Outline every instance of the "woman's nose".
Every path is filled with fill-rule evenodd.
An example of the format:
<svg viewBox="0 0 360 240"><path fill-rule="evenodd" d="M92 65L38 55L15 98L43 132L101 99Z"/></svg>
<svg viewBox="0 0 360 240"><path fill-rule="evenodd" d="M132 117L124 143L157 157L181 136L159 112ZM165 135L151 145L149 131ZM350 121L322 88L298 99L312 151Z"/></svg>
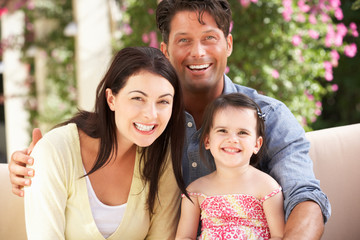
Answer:
<svg viewBox="0 0 360 240"><path fill-rule="evenodd" d="M153 119L156 118L157 114L157 109L155 104L153 103L148 103L145 108L144 111L144 116L149 119Z"/></svg>

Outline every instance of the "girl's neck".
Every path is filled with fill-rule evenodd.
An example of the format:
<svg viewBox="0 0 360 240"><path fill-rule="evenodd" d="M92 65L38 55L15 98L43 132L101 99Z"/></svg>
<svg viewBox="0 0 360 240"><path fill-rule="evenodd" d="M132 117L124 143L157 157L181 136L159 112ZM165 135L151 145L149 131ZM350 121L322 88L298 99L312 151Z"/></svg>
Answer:
<svg viewBox="0 0 360 240"><path fill-rule="evenodd" d="M214 173L214 177L218 180L216 181L229 182L236 180L246 177L247 174L252 167L252 166L248 165L248 164L240 167L229 168L221 167L217 167L217 169Z"/></svg>

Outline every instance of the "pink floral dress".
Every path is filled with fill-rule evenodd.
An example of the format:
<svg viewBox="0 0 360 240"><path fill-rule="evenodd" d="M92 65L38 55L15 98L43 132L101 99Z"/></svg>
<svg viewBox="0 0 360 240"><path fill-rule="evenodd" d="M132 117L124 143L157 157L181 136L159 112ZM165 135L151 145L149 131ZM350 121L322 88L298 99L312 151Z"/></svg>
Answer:
<svg viewBox="0 0 360 240"><path fill-rule="evenodd" d="M201 207L202 232L199 239L207 240L208 239L235 239L248 240L253 239L260 240L270 239L270 233L263 207L263 202L267 199L275 195L281 191L281 187L278 188L260 200L255 197L250 195L238 194L208 196L198 193L190 193L190 195L194 195L201 196L205 198L200 207Z"/></svg>

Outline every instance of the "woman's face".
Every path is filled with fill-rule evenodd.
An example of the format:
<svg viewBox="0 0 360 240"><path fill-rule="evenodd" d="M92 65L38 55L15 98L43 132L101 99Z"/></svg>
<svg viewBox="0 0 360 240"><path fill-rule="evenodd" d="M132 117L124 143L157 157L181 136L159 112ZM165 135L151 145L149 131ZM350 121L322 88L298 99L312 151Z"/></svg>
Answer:
<svg viewBox="0 0 360 240"><path fill-rule="evenodd" d="M107 101L110 109L115 112L115 121L117 129L117 135L119 143L123 146L135 144L139 146L144 147L151 145L162 133L166 127L171 116L174 96L174 89L170 82L165 78L159 75L154 74L147 71L142 71L130 77L129 77L124 87L115 96L110 88L106 90Z"/></svg>

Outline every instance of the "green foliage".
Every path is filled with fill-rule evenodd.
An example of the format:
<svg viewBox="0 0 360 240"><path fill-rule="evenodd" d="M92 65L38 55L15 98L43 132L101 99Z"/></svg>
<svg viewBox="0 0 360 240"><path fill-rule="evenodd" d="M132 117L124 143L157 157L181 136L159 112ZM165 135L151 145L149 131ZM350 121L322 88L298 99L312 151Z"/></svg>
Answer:
<svg viewBox="0 0 360 240"><path fill-rule="evenodd" d="M324 62L334 62L331 51L335 50L341 53L344 52L344 44L336 46L326 46L325 39L330 24L336 29L336 24L330 18L328 22L322 22L320 14L316 15L317 24L309 23L310 14L301 10L296 1L292 1L291 7L293 11L291 20L286 21L282 15L285 11L284 2L279 0L270 1L260 0L245 7L241 5L239 0L229 0L232 8L234 22L232 32L234 43L234 50L228 61L229 70L228 74L234 82L257 89L261 93L283 101L290 109L298 120L307 130L312 129L308 126L322 113L321 101L324 96L331 95L333 91L331 87L330 79L324 80L325 73ZM122 37L124 46L141 45L149 45L149 43L142 41L144 33L156 31L155 16L147 13L149 9L156 9L156 0L135 1L127 7L128 21L134 33ZM317 39L309 35L308 30L316 31L318 35ZM296 44L292 43L294 35L302 40ZM315 9L318 2L314 1L310 8ZM299 15L304 20L296 20ZM156 38L161 39L159 33ZM330 14L334 15L334 10ZM351 37L350 42L354 42Z"/></svg>
<svg viewBox="0 0 360 240"><path fill-rule="evenodd" d="M23 10L26 16L25 41L23 48L23 61L30 66L30 72L28 78L28 83L30 88L30 92L26 106L30 114L30 129L41 126L46 130L69 117L76 111L76 84L74 62L74 38L64 36L64 29L72 20L72 4L70 0L46 0L40 1L38 0L33 3L29 1L27 5L23 6ZM39 92L38 81L34 81L35 77L35 54L43 54L46 60L46 74L44 82L43 90ZM38 100L43 101L40 110ZM37 28L40 23L41 27Z"/></svg>

